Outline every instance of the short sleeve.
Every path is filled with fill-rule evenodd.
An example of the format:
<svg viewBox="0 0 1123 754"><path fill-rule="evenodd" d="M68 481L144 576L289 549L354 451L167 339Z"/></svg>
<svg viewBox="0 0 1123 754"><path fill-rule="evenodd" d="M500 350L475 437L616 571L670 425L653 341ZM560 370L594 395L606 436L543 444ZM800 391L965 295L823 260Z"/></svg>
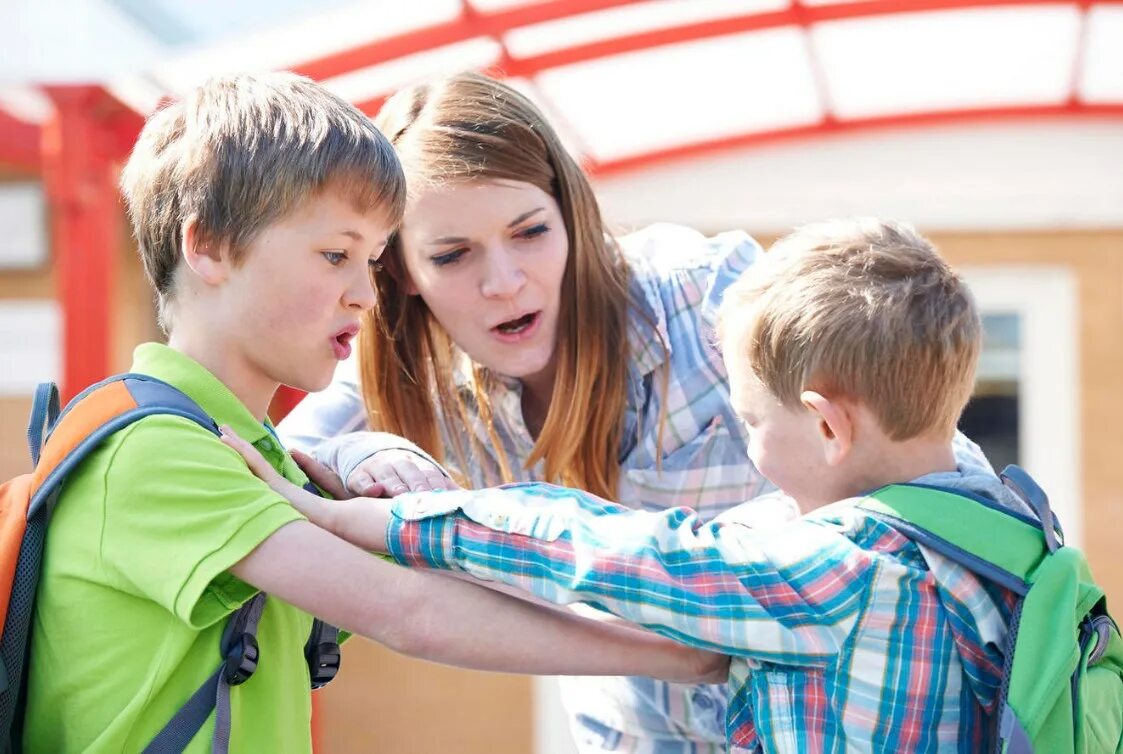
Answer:
<svg viewBox="0 0 1123 754"><path fill-rule="evenodd" d="M204 628L222 619L257 591L237 578L228 570L284 525L305 517L249 471L241 457L212 434L181 418L154 415L121 432L105 470L103 527L99 549L101 564L122 589L159 604L194 628Z"/></svg>

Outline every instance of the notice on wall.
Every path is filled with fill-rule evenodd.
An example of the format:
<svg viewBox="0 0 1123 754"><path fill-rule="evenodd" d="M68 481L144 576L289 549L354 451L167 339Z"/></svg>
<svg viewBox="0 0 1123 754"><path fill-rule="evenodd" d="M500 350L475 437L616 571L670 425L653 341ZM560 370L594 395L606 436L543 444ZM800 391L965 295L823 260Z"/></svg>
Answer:
<svg viewBox="0 0 1123 754"><path fill-rule="evenodd" d="M45 265L48 259L48 246L45 205L42 186L39 182L20 182L16 183L0 183L0 269L31 269Z"/></svg>
<svg viewBox="0 0 1123 754"><path fill-rule="evenodd" d="M53 299L7 299L0 302L0 396L33 396L37 384L44 381L58 381L61 376L62 317L60 307Z"/></svg>

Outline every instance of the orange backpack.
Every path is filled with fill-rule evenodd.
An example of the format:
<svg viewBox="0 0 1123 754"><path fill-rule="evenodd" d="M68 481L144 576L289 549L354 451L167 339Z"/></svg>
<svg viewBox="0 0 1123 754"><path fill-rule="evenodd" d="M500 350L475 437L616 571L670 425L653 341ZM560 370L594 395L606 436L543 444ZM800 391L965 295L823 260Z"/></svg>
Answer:
<svg viewBox="0 0 1123 754"><path fill-rule="evenodd" d="M30 631L48 523L68 475L110 435L151 414L181 415L218 436L218 425L190 398L175 387L147 375L123 373L92 386L73 399L60 414L58 391L53 383L42 383L36 391L27 435L35 470L0 484L0 616L4 616L0 640L0 750L20 751ZM225 751L229 741L229 688L249 680L257 665L256 627L264 606L264 595L259 592L230 617L218 652L220 665L148 746L146 752L182 752L213 711L217 709L214 751ZM316 619L305 650L313 690L327 684L338 671L340 656L336 629Z"/></svg>

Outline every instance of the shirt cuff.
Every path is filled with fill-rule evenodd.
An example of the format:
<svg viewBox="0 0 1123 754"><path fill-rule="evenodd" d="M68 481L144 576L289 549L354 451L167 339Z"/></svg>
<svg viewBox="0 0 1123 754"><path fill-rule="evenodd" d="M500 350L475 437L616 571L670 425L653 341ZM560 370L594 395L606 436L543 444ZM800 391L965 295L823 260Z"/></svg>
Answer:
<svg viewBox="0 0 1123 754"><path fill-rule="evenodd" d="M449 495L431 493L425 496L405 495L396 497L386 531L386 551L400 565L447 570L458 570L453 551L459 506L453 502L450 507L439 510L425 504L427 498L454 497Z"/></svg>

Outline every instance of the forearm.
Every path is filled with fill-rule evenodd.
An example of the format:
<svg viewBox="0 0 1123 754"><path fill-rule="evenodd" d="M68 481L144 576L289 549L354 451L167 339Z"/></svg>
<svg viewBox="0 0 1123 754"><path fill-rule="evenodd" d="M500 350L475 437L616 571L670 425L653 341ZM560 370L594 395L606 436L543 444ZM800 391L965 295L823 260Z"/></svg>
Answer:
<svg viewBox="0 0 1123 754"><path fill-rule="evenodd" d="M308 523L298 522L281 528L230 570L248 583L348 631L368 637L402 653L459 666L494 671L546 674L654 674L669 680L697 680L701 655L649 634L619 626L606 626L560 611L538 607L476 585L433 572L410 571L374 558Z"/></svg>
<svg viewBox="0 0 1123 754"><path fill-rule="evenodd" d="M699 682L699 653L650 632L624 624L611 624L583 618L567 610L532 603L441 574L426 587L424 602L415 616L416 635L407 653L444 663L485 670L543 675L646 675L670 681Z"/></svg>

